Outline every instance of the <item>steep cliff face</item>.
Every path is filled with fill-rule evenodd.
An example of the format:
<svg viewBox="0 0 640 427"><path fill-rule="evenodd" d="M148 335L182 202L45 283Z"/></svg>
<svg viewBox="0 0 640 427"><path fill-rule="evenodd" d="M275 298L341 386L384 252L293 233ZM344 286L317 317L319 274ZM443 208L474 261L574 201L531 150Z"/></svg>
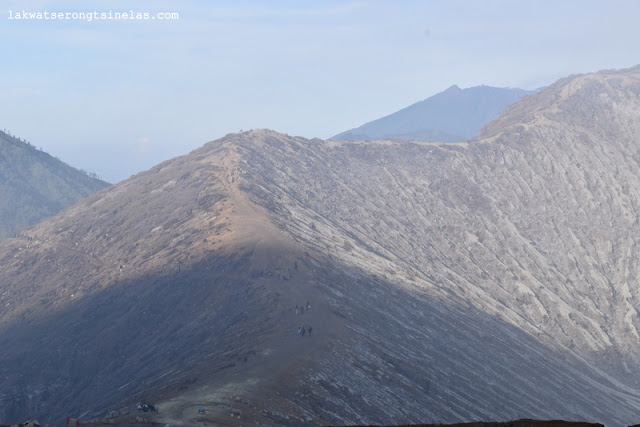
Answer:
<svg viewBox="0 0 640 427"><path fill-rule="evenodd" d="M24 237L0 243L0 348L0 421L37 417L56 421L67 415L100 416L145 398L158 403L157 421L171 423L323 424L448 422L483 419L548 418L587 419L613 425L634 424L640 407L640 355L637 245L640 205L640 68L567 78L514 106L484 130L481 138L467 143L347 142L308 140L265 130L230 135L123 182L24 232Z"/></svg>
<svg viewBox="0 0 640 427"><path fill-rule="evenodd" d="M45 218L53 215L83 198L109 185L69 166L27 143L0 131L0 240L15 236L15 234Z"/></svg>

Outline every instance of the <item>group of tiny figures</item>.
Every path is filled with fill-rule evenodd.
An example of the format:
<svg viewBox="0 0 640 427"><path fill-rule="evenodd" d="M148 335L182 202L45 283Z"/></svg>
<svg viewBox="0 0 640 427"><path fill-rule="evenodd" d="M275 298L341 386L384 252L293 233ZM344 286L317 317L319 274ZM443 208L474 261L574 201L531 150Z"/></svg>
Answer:
<svg viewBox="0 0 640 427"><path fill-rule="evenodd" d="M311 306L308 300L305 305L295 306L295 311L296 315L300 314L304 314L305 309L308 311L311 307ZM313 335L312 334L313 328L311 327L310 326L307 330L304 326L300 326L297 332L302 336L306 336L304 335L308 332L309 336Z"/></svg>
<svg viewBox="0 0 640 427"><path fill-rule="evenodd" d="M305 308L307 309L305 310L309 310L311 307L310 303L307 301L306 305L299 305L301 306L296 305L295 310L296 314L304 314Z"/></svg>
<svg viewBox="0 0 640 427"><path fill-rule="evenodd" d="M313 329L314 328L310 327L307 329L306 330L304 326L300 327L299 326L298 333L302 336L304 336L308 331L309 336L313 335L312 334Z"/></svg>
<svg viewBox="0 0 640 427"><path fill-rule="evenodd" d="M149 412L158 412L157 408L151 403L149 403L141 402L137 404L137 409L138 411Z"/></svg>

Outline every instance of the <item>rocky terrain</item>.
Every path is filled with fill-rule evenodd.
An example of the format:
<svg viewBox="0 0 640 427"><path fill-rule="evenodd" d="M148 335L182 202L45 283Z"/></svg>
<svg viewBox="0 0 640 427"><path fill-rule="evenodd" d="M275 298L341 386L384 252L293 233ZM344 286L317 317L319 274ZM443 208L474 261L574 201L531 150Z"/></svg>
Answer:
<svg viewBox="0 0 640 427"><path fill-rule="evenodd" d="M346 131L332 137L331 140L350 141L368 141L395 138L418 141L459 142L476 137L484 125L494 119L508 106L519 100L524 96L537 92L514 88L501 88L486 86L479 86L462 89L455 85L446 90L389 115L367 123L357 128Z"/></svg>
<svg viewBox="0 0 640 427"><path fill-rule="evenodd" d="M45 218L53 215L83 198L109 185L108 184L68 165L26 142L0 131L0 240L14 236L19 232Z"/></svg>
<svg viewBox="0 0 640 427"><path fill-rule="evenodd" d="M153 401L160 412L149 415L149 421L179 425L311 425L443 423L524 418L587 420L613 426L636 424L640 406L640 352L637 248L640 240L640 68L569 77L511 106L474 141L444 144L401 141L351 142L309 140L266 130L232 134L104 190L0 245L0 422L37 418L55 424L71 415L85 419L136 416L136 401Z"/></svg>
<svg viewBox="0 0 640 427"><path fill-rule="evenodd" d="M449 424L412 424L413 427L603 427L602 424L579 422L570 422L559 420L544 421L540 420L524 419L501 422L476 422ZM133 420L127 421L117 421L109 420L110 422L91 421L83 423L83 425L93 427L137 427L141 424L153 426L162 426L163 424L156 423L148 421L140 422L140 416L137 421ZM34 422L26 422L22 424L8 425L0 425L0 427L21 427L26 426L30 427L34 426L37 427L41 425L36 421ZM398 425L395 427L409 427L409 425L402 426ZM46 425L42 425L42 427L51 427Z"/></svg>

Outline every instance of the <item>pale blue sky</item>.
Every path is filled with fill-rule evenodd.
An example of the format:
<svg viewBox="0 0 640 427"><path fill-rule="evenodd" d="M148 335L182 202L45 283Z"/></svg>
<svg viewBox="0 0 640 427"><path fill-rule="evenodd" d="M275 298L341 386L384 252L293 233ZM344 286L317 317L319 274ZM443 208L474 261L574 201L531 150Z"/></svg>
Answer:
<svg viewBox="0 0 640 427"><path fill-rule="evenodd" d="M208 141L241 129L268 128L295 135L325 138L403 108L456 84L462 88L482 84L530 89L546 85L565 75L640 64L640 1L516 1L512 0L368 1L157 1L111 0L83 1L6 0L0 27L0 50L3 58L0 70L0 129L5 129L75 166L97 173L112 183L169 158L186 153ZM24 11L76 12L107 11L179 12L178 21L119 22L113 21L21 21L8 19L9 14Z"/></svg>

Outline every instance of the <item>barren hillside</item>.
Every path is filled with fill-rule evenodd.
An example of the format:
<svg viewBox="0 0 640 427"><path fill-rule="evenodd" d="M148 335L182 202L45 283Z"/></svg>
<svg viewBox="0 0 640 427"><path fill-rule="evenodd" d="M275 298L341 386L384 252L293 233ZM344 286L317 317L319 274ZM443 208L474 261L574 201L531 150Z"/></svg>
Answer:
<svg viewBox="0 0 640 427"><path fill-rule="evenodd" d="M233 134L139 174L0 244L0 349L0 422L12 422L35 417L56 423L68 415L90 418L133 409L137 400L151 400L159 406L156 422L196 425L211 423L271 425L449 422L533 418L587 420L613 425L636 424L640 406L638 218L640 207L640 68L570 77L516 104L485 129L481 139L457 144L394 142L345 142L309 140L264 130Z"/></svg>

